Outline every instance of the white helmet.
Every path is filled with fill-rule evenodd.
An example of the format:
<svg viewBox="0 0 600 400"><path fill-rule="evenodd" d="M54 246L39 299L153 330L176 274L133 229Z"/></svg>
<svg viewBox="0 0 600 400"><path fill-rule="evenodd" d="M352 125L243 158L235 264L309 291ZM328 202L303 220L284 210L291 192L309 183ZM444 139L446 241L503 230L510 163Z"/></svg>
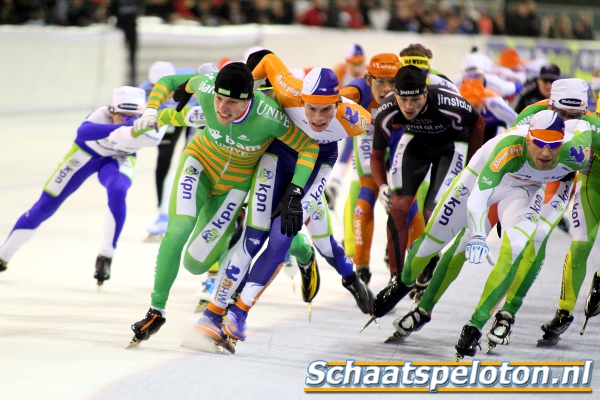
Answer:
<svg viewBox="0 0 600 400"><path fill-rule="evenodd" d="M146 103L145 92L143 89L129 86L124 86L113 89L112 105L114 109L114 112L121 113L131 113L141 115L145 108Z"/></svg>
<svg viewBox="0 0 600 400"><path fill-rule="evenodd" d="M148 76L148 80L152 85L156 84L159 79L165 76L171 75L175 75L176 71L175 67L172 63L163 61L158 61L153 63L149 70Z"/></svg>

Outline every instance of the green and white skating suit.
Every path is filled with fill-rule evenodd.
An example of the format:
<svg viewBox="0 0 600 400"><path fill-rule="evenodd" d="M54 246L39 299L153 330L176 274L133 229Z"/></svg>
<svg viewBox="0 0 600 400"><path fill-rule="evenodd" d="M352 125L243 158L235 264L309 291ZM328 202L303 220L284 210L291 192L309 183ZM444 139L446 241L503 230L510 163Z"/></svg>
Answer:
<svg viewBox="0 0 600 400"><path fill-rule="evenodd" d="M581 170L588 166L592 133L590 125L583 121L567 121L565 128L565 141L554 167L546 171L537 170L530 161L526 147L528 125L510 129L488 142L478 151L465 169L453 182L436 207L424 233L409 251L402 279L405 285L413 284L418 274L427 264L431 258L452 242L437 266L431 281L419 305L430 312L448 286L458 275L465 261L465 247L474 235L487 236L491 228L488 218L488 210L491 205L498 203L498 215L503 228L502 244L498 260L485 285L483 294L470 322L481 330L494 308L508 291L523 260L527 255L526 248L538 229L543 239L561 218L571 191L571 180L565 179L550 199L545 199L545 183L563 179L573 172ZM531 265L533 260L531 256L522 263ZM574 151L582 156L573 157Z"/></svg>
<svg viewBox="0 0 600 400"><path fill-rule="evenodd" d="M572 243L564 261L562 283L558 308L573 312L579 292L585 278L587 261L597 236L600 216L600 142L600 119L587 112L582 119L590 123L593 131L592 142L592 158L589 170L580 171L577 177L573 199L574 203L571 215L571 227ZM514 315L522 304L523 297L527 292L533 281L536 268L532 268L528 276L522 276L521 271L507 296L506 302L502 308ZM515 125L527 124L534 114L548 108L548 100L543 100L528 107L520 113L515 121ZM537 253L535 264L542 264L545 257L544 246Z"/></svg>

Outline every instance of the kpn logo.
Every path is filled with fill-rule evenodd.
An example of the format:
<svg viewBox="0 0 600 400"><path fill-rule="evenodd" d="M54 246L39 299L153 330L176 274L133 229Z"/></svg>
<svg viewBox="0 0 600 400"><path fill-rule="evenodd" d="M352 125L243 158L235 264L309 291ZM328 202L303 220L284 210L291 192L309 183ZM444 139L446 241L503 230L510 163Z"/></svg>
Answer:
<svg viewBox="0 0 600 400"><path fill-rule="evenodd" d="M220 237L220 234L216 228L211 228L213 229L209 229L202 232L202 237L207 243L211 243L215 240Z"/></svg>
<svg viewBox="0 0 600 400"><path fill-rule="evenodd" d="M185 170L185 173L190 176L194 176L199 175L199 170L192 166L188 166Z"/></svg>
<svg viewBox="0 0 600 400"><path fill-rule="evenodd" d="M263 168L259 173L258 177L261 182L266 183L268 180L273 179L274 175L274 172L266 169L267 168Z"/></svg>

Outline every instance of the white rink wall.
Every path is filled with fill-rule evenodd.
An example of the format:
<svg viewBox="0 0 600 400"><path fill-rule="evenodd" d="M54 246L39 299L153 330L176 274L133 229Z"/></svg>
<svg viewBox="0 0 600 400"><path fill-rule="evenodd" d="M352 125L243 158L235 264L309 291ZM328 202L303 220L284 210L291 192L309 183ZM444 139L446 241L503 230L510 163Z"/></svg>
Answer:
<svg viewBox="0 0 600 400"><path fill-rule="evenodd" d="M542 56L559 65L565 76L575 76L588 79L594 69L600 68L600 43L591 41L564 41L470 35L426 35L381 31L349 31L299 26L269 26L249 25L212 28L195 26L158 24L143 18L139 26L139 42L137 71L139 83L145 79L149 66L156 60L171 61L179 68L196 67L205 62L218 63L223 56L235 60L243 60L247 48L257 45L270 49L280 56L290 68L332 66L343 59L344 47L353 41L362 45L368 57L381 52L397 52L412 43L421 43L433 51L432 67L451 77L459 74L460 59L475 46L495 59L505 46L515 47L525 60ZM0 114L17 112L74 109L90 109L109 102L113 87L125 85L128 68L126 51L121 32L108 24L83 28L72 28L29 26L0 26L0 52L3 56L0 71L4 79L3 94L0 100Z"/></svg>

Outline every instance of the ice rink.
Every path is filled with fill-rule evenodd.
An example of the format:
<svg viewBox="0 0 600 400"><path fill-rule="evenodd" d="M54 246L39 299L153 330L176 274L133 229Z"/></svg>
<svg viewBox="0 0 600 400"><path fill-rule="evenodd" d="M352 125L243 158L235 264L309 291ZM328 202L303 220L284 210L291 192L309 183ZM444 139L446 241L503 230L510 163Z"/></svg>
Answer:
<svg viewBox="0 0 600 400"><path fill-rule="evenodd" d="M380 318L380 329L374 324L358 334L367 319L357 308L351 294L344 289L335 270L319 259L322 280L319 294L313 302L312 321L308 321L307 308L300 295L298 274L294 291L289 277L281 273L250 313L247 341L238 344L236 356L204 353L179 346L199 316L193 313L204 276L193 276L182 267L167 306L167 322L158 334L137 348L124 350L132 336L130 324L143 318L149 306L158 243L143 243L147 226L156 218L154 176L156 149L143 149L139 154L134 183L128 195L128 216L112 266L112 275L99 292L93 277L106 207L106 193L93 175L11 260L8 270L0 275L0 399L145 399L202 399L391 398L395 394L313 394L304 392L308 364L316 360L390 362L413 361L454 361L454 345L476 305L491 267L468 265L437 306L431 323L399 344L382 343L393 332L392 321L410 310L410 299L403 300L393 314ZM0 117L0 234L2 243L19 217L37 200L47 179L69 149L86 111L62 113L31 113ZM492 355L480 350L476 358L483 361L579 361L596 358L600 351L600 317L590 320L584 336L578 335L583 321L583 306L591 281L591 272L600 267L600 252L596 246L588 262L588 273L580 294L573 323L556 348L536 348L536 343L543 333L539 327L553 316L560 291L562 265L571 238L559 230L551 237L546 263L516 319L510 345L498 347ZM372 261L372 289L376 294L387 282L389 274L383 262L385 239L383 211L378 207ZM600 391L600 366L595 367L592 382L593 393L581 394L447 394L427 394L436 398L595 398ZM334 220L338 239L342 238L341 212L344 200L339 200ZM497 254L498 239L489 241L493 253ZM401 398L410 399L423 396L406 392ZM492 321L484 329L484 338Z"/></svg>

